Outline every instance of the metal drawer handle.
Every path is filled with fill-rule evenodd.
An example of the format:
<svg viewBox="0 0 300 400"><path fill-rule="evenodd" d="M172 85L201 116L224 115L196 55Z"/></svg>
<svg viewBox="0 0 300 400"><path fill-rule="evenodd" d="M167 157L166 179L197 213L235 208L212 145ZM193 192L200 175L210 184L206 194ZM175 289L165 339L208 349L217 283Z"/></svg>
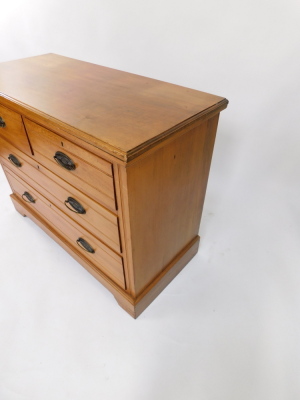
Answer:
<svg viewBox="0 0 300 400"><path fill-rule="evenodd" d="M80 214L85 214L86 212L86 210L84 208L78 201L71 197L68 197L65 201L64 203L67 208L71 211ZM71 208L67 205L70 204Z"/></svg>
<svg viewBox="0 0 300 400"><path fill-rule="evenodd" d="M68 170L75 170L76 167L74 161L73 163L72 159L62 152L58 151L57 151L53 157L54 159L59 165Z"/></svg>
<svg viewBox="0 0 300 400"><path fill-rule="evenodd" d="M6 127L6 123L5 122L2 118L1 116L0 118L0 128L5 128Z"/></svg>
<svg viewBox="0 0 300 400"><path fill-rule="evenodd" d="M90 253L95 253L95 250L91 247L89 243L82 238L80 238L82 237L78 238L76 242L78 245L80 247L86 251Z"/></svg>
<svg viewBox="0 0 300 400"><path fill-rule="evenodd" d="M29 203L35 203L35 201L33 197L26 191L22 194L22 196L23 200Z"/></svg>
<svg viewBox="0 0 300 400"><path fill-rule="evenodd" d="M9 154L8 158L10 162L14 165L19 168L20 167L22 166L21 162L19 161L17 157L12 154Z"/></svg>

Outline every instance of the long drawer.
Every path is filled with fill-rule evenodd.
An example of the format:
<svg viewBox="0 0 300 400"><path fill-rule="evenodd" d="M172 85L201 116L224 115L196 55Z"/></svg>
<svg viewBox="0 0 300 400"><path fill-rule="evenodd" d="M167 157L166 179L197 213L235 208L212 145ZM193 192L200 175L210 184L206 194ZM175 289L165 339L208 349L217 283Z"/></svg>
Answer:
<svg viewBox="0 0 300 400"><path fill-rule="evenodd" d="M31 155L31 151L27 136L24 128L21 115L16 112L9 109L1 105L0 106L0 135L7 140L24 152Z"/></svg>
<svg viewBox="0 0 300 400"><path fill-rule="evenodd" d="M47 129L25 118L24 120L30 141L36 160L59 176L63 179L80 189L97 201L112 209L116 209L116 205L112 167L111 163L87 151Z"/></svg>
<svg viewBox="0 0 300 400"><path fill-rule="evenodd" d="M52 202L70 217L104 242L115 251L121 252L118 219L116 215L106 209L66 182L62 180L42 165L38 164L5 141L0 139L0 160L4 168L9 168L22 179L28 182L31 186L35 187L35 181L40 186L39 191L48 199ZM76 201L83 207L84 213L76 212Z"/></svg>
<svg viewBox="0 0 300 400"><path fill-rule="evenodd" d="M62 234L71 245L79 249L80 252L100 270L125 290L125 283L122 257L111 250L83 228L71 220L54 205L41 195L38 190L38 185L35 189L26 182L21 179L12 172L6 169L5 173L9 181L14 192L28 207L32 208L39 213L42 219L46 219L57 230Z"/></svg>

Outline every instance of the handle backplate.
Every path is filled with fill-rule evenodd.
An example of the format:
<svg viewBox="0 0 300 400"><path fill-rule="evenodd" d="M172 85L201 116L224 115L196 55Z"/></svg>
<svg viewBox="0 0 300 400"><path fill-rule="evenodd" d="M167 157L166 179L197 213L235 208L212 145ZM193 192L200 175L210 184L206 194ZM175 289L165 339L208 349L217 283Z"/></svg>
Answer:
<svg viewBox="0 0 300 400"><path fill-rule="evenodd" d="M78 245L80 247L86 251L90 253L95 253L95 251L87 241L80 237L81 238L78 238L76 242Z"/></svg>
<svg viewBox="0 0 300 400"><path fill-rule="evenodd" d="M86 212L86 211L82 205L75 199L71 197L68 197L65 201L64 203L67 208L71 211L80 214L85 214ZM70 208L68 205L68 204L71 206Z"/></svg>
<svg viewBox="0 0 300 400"><path fill-rule="evenodd" d="M11 163L15 166L19 168L22 166L21 162L19 161L17 157L12 154L9 154L8 158Z"/></svg>
<svg viewBox="0 0 300 400"><path fill-rule="evenodd" d="M29 203L35 203L35 200L29 192L25 191L22 195L23 200Z"/></svg>
<svg viewBox="0 0 300 400"><path fill-rule="evenodd" d="M58 151L57 151L53 157L56 162L62 167L68 170L75 170L76 168L75 164L71 158L62 152Z"/></svg>

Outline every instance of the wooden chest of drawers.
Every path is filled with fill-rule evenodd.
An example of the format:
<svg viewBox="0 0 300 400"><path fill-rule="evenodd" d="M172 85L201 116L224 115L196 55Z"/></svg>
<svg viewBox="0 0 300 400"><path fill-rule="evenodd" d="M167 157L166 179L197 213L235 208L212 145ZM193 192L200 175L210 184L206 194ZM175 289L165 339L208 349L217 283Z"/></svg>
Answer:
<svg viewBox="0 0 300 400"><path fill-rule="evenodd" d="M226 108L228 101L224 98L139 76L52 54L48 54L0 64L0 160L13 192L11 198L17 211L33 220L111 291L120 305L133 317L137 317L181 270L197 252L199 243L198 233L220 110Z"/></svg>

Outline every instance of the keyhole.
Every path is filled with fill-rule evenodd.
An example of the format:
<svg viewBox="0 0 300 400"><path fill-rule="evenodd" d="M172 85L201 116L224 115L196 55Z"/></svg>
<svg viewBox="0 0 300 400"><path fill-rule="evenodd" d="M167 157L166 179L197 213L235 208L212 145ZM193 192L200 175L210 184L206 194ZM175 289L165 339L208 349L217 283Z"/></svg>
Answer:
<svg viewBox="0 0 300 400"><path fill-rule="evenodd" d="M61 146L63 147L63 142L61 142Z"/></svg>

